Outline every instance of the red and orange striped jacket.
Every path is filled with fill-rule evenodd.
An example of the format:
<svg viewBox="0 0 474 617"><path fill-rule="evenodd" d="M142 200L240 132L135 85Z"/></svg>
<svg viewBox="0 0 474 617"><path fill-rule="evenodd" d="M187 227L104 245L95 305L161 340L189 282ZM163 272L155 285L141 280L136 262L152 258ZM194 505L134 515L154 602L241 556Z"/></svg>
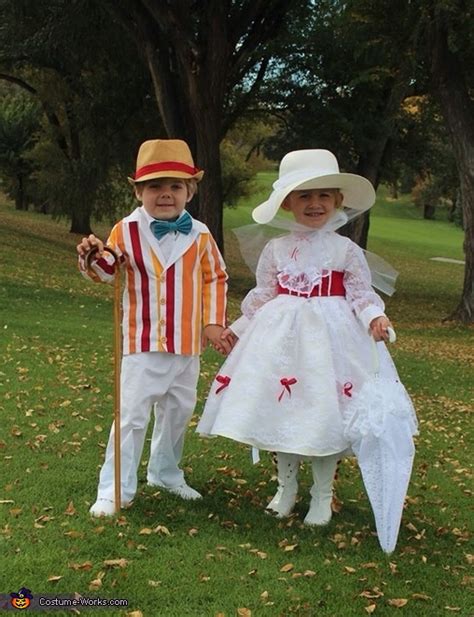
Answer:
<svg viewBox="0 0 474 617"><path fill-rule="evenodd" d="M156 351L190 355L199 354L201 350L202 327L209 324L226 325L226 308L227 276L223 259L207 226L194 219L190 235L178 234L173 251L169 258L165 259L144 215L141 208L137 209L114 226L106 243L117 254L125 269L125 287L123 295L123 310L122 327L124 355L141 352ZM85 277L98 282L111 283L114 278L113 257L105 252L103 257L91 263L90 269L86 268L83 257L79 259L79 268Z"/></svg>

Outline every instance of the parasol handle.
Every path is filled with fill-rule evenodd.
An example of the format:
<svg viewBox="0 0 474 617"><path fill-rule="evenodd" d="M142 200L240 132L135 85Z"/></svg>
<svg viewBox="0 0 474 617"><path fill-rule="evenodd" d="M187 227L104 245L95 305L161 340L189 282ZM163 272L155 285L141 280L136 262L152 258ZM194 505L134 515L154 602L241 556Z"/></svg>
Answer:
<svg viewBox="0 0 474 617"><path fill-rule="evenodd" d="M380 368L380 360L376 340L371 335L372 354L373 368L375 376L378 376ZM396 335L394 329L388 326L387 331L389 337L388 340L389 343L392 343L396 341Z"/></svg>

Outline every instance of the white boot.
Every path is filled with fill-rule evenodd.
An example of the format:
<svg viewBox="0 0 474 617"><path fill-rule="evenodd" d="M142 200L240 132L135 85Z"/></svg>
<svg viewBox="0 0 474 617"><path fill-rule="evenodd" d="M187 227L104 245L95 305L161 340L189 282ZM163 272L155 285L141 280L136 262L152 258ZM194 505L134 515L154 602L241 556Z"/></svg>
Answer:
<svg viewBox="0 0 474 617"><path fill-rule="evenodd" d="M320 526L328 524L332 516L331 506L333 494L333 485L334 477L340 455L335 455L320 457L314 457L312 460L312 467L314 483L310 491L311 497L310 508L304 520L304 524L311 525Z"/></svg>
<svg viewBox="0 0 474 617"><path fill-rule="evenodd" d="M299 468L300 456L296 454L292 454L277 452L278 482L278 489L275 495L266 508L269 511L276 514L277 518L282 518L288 516L293 509L296 501L298 487L297 480L297 476Z"/></svg>

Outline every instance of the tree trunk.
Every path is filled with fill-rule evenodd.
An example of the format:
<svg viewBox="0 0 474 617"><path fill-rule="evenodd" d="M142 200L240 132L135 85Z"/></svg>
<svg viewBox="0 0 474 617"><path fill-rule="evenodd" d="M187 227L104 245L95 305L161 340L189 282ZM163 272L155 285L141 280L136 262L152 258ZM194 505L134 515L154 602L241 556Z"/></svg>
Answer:
<svg viewBox="0 0 474 617"><path fill-rule="evenodd" d="M24 187L24 177L21 175L17 176L18 183L18 187L15 193L15 210L28 210L28 207Z"/></svg>
<svg viewBox="0 0 474 617"><path fill-rule="evenodd" d="M426 220L434 220L435 218L436 207L430 204L424 204L423 209L423 218Z"/></svg>
<svg viewBox="0 0 474 617"><path fill-rule="evenodd" d="M206 126L207 122L203 122L203 126L198 127L197 140L197 159L205 172L204 176L199 188L199 197L197 218L206 224L209 228L222 253L224 249L223 228L223 193L221 177L221 166L219 146L219 138L206 130Z"/></svg>
<svg viewBox="0 0 474 617"><path fill-rule="evenodd" d="M379 171L385 149L388 142L388 132L380 135L371 152L360 157L356 173L366 178L371 182L376 190L379 182ZM341 234L350 238L361 247L367 249L368 234L370 225L370 211L368 211L341 229Z"/></svg>
<svg viewBox="0 0 474 617"><path fill-rule="evenodd" d="M462 59L451 52L448 45L448 35L445 17L442 11L433 19L431 32L432 40L431 75L435 93L439 101L443 115L449 131L459 175L465 237L464 239L465 269L462 295L458 305L447 319L470 323L474 322L474 159L474 111L462 70L463 64Z"/></svg>
<svg viewBox="0 0 474 617"><path fill-rule="evenodd" d="M93 233L91 228L90 221L91 215L89 210L79 209L73 209L71 216L71 222L70 233L80 234L84 236L88 236L89 234Z"/></svg>
<svg viewBox="0 0 474 617"><path fill-rule="evenodd" d="M368 179L377 191L379 182L380 170L389 141L396 122L396 114L407 93L409 86L407 63L405 63L400 70L390 90L388 91L384 109L377 120L379 128L378 132L365 152L360 152L356 173ZM368 235L370 224L370 210L341 229L341 234L350 238L363 248L367 248Z"/></svg>
<svg viewBox="0 0 474 617"><path fill-rule="evenodd" d="M223 252L223 193L221 176L220 147L223 111L223 103L226 79L225 73L227 65L221 58L226 57L225 42L219 43L214 38L215 46L219 51L219 61L213 60L213 67L198 66L191 60L184 62L172 49L165 53L154 45L146 44L144 49L154 85L158 106L168 137L184 139L190 147L197 166L204 170L204 176L199 185L198 194L188 208L190 213L208 226L221 251ZM179 73L169 65L181 61ZM174 61L170 63L170 53Z"/></svg>

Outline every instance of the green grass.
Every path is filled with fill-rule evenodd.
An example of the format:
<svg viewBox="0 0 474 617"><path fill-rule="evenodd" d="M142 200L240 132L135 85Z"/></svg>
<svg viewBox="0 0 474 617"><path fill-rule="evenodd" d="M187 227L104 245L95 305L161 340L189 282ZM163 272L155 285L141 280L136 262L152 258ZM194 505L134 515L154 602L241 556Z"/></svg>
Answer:
<svg viewBox="0 0 474 617"><path fill-rule="evenodd" d="M397 293L386 302L400 338L392 350L402 379L415 399L420 425L415 464L397 549L389 558L378 549L373 521L357 468L352 460L343 461L336 490L343 507L327 528L311 530L301 524L309 502L309 469L302 471L300 497L294 517L281 523L264 514L264 507L275 488L273 464L264 452L260 463L252 467L247 447L222 439L200 440L190 427L183 460L190 483L206 495L200 503L186 503L145 486L146 445L140 476L140 486L135 505L116 520L91 520L88 515L109 430L112 406L112 316L111 289L86 283L76 271L74 248L77 239L67 233L67 225L37 214L16 212L6 204L0 205L0 397L2 477L0 496L0 593L11 593L26 585L34 594L71 594L128 599L128 608L101 611L80 608L80 615L106 614L175 617L188 616L345 616L368 615L367 607L376 604L375 615L390 615L399 610L406 615L472 615L469 532L472 479L469 466L472 438L470 419L473 380L472 329L442 321L459 299L464 271L461 265L429 261L434 255L462 259L462 232L448 223L410 217L408 204L399 209L383 195L371 216L370 247L400 270ZM274 174L259 176L261 192L254 201L226 211L226 257L231 275L230 314L235 317L243 291L252 284L249 272L242 264L230 228L250 221L251 208L264 199ZM210 349L203 356L196 424L208 387L222 359ZM112 559L124 559L120 567L103 564ZM392 605L399 598L409 601L401 609ZM105 237L107 226L96 226ZM49 611L53 615L71 614L64 611Z"/></svg>

